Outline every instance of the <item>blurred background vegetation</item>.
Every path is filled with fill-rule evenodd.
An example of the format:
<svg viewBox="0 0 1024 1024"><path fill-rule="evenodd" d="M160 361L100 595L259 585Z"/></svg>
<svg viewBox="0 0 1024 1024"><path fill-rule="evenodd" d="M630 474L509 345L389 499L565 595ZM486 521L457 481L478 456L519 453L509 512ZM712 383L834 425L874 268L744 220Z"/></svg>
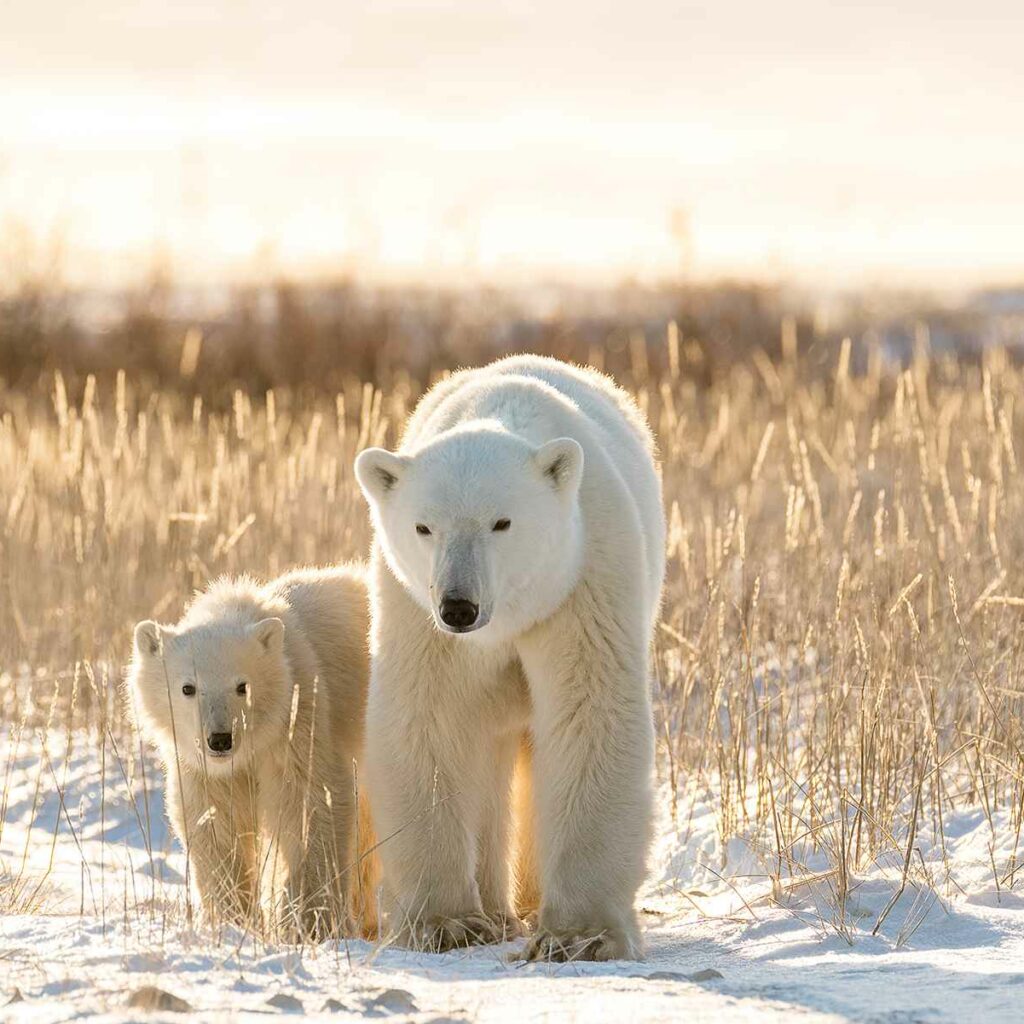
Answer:
<svg viewBox="0 0 1024 1024"><path fill-rule="evenodd" d="M287 387L306 394L336 392L354 377L388 387L397 373L424 379L460 365L477 364L511 352L536 351L638 377L666 369L665 331L670 323L678 333L682 375L702 383L755 354L776 360L788 345L799 351L811 369L834 370L842 339L851 338L853 370L864 369L872 352L891 366L904 366L917 347L973 359L987 346L1006 348L1012 358L1024 352L1024 291L982 290L950 302L927 292L819 292L778 285L743 283L642 285L628 282L614 288L556 286L523 288L395 287L347 280L184 289L157 272L135 289L110 291L68 290L53 280L27 276L0 293L0 380L4 388L21 390L60 369L71 392L79 396L89 374L106 381L124 369L135 382L197 394L222 406L237 388L256 396L271 387Z"/></svg>

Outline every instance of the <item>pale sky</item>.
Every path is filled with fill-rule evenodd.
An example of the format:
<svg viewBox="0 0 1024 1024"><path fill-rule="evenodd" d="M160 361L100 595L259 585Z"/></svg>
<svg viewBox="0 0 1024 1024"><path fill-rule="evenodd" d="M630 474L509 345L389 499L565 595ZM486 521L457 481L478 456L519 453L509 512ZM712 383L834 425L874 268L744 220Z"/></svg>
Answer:
<svg viewBox="0 0 1024 1024"><path fill-rule="evenodd" d="M905 0L897 5L817 2L593 3L388 0L374 3L152 2L0 0L0 268L28 236L39 250L60 239L67 276L78 282L130 281L159 259L182 281L355 271L371 279L521 280L550 275L578 279L745 276L843 283L970 284L1024 280L1024 4L1007 0Z"/></svg>

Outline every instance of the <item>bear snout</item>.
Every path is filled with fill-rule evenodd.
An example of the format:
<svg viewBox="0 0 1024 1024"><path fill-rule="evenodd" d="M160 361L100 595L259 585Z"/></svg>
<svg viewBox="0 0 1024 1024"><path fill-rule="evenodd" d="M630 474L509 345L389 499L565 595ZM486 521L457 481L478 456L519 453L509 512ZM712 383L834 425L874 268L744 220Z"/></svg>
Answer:
<svg viewBox="0 0 1024 1024"><path fill-rule="evenodd" d="M446 594L441 600L439 612L442 622L447 626L456 631L467 631L476 625L479 615L479 606L475 603L458 595Z"/></svg>
<svg viewBox="0 0 1024 1024"><path fill-rule="evenodd" d="M232 748L232 736L231 732L211 732L207 738L207 744L211 752L218 754L223 754L229 752Z"/></svg>

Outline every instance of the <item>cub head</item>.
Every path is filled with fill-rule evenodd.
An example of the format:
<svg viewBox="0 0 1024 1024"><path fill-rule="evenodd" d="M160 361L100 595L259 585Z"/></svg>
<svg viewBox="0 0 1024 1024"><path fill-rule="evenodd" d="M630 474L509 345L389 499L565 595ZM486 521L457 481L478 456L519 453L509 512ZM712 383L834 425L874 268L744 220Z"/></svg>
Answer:
<svg viewBox="0 0 1024 1024"><path fill-rule="evenodd" d="M133 659L129 679L133 709L142 730L170 757L176 749L180 763L211 771L229 771L239 760L253 758L268 741L278 740L289 719L292 686L283 643L285 626L281 619L272 617L253 623L202 622L186 626L163 626L147 620L135 626Z"/></svg>
<svg viewBox="0 0 1024 1024"><path fill-rule="evenodd" d="M583 469L583 450L575 440L561 437L537 448L497 427L476 425L444 434L413 454L396 454L375 447L361 452L355 463L356 476L371 507L378 542L393 572L420 605L430 612L439 631L483 640L509 638L553 612L577 583L582 547L579 491Z"/></svg>

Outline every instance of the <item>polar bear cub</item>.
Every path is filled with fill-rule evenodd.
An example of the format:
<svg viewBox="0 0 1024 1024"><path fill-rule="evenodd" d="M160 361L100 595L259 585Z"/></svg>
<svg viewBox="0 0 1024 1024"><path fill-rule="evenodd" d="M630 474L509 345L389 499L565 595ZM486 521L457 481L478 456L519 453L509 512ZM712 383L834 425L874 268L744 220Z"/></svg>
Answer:
<svg viewBox="0 0 1024 1024"><path fill-rule="evenodd" d="M599 372L525 355L456 374L429 391L411 417L397 453L371 448L357 458L356 476L370 504L376 539L372 567L372 678L367 721L367 782L378 833L391 836L380 849L392 929L408 944L434 949L500 938L514 929L539 887L537 926L525 949L526 958L636 958L643 950L633 902L644 873L651 824L653 735L650 695L650 654L664 571L665 526L651 431L633 400ZM514 823L510 796L516 762L532 767L524 819ZM536 864L539 879L513 867L513 834L519 834L518 865Z"/></svg>
<svg viewBox="0 0 1024 1024"><path fill-rule="evenodd" d="M368 601L363 569L350 567L296 571L263 586L248 577L221 579L197 596L178 625L163 626L148 620L138 623L129 678L129 706L145 736L157 745L165 764L167 809L174 829L185 848L204 910L217 920L254 925L261 917L261 900L272 928L283 938L318 938L348 930L352 910L366 922L372 919L371 871L357 869L356 835L359 828L354 760L362 755L368 664Z"/></svg>

